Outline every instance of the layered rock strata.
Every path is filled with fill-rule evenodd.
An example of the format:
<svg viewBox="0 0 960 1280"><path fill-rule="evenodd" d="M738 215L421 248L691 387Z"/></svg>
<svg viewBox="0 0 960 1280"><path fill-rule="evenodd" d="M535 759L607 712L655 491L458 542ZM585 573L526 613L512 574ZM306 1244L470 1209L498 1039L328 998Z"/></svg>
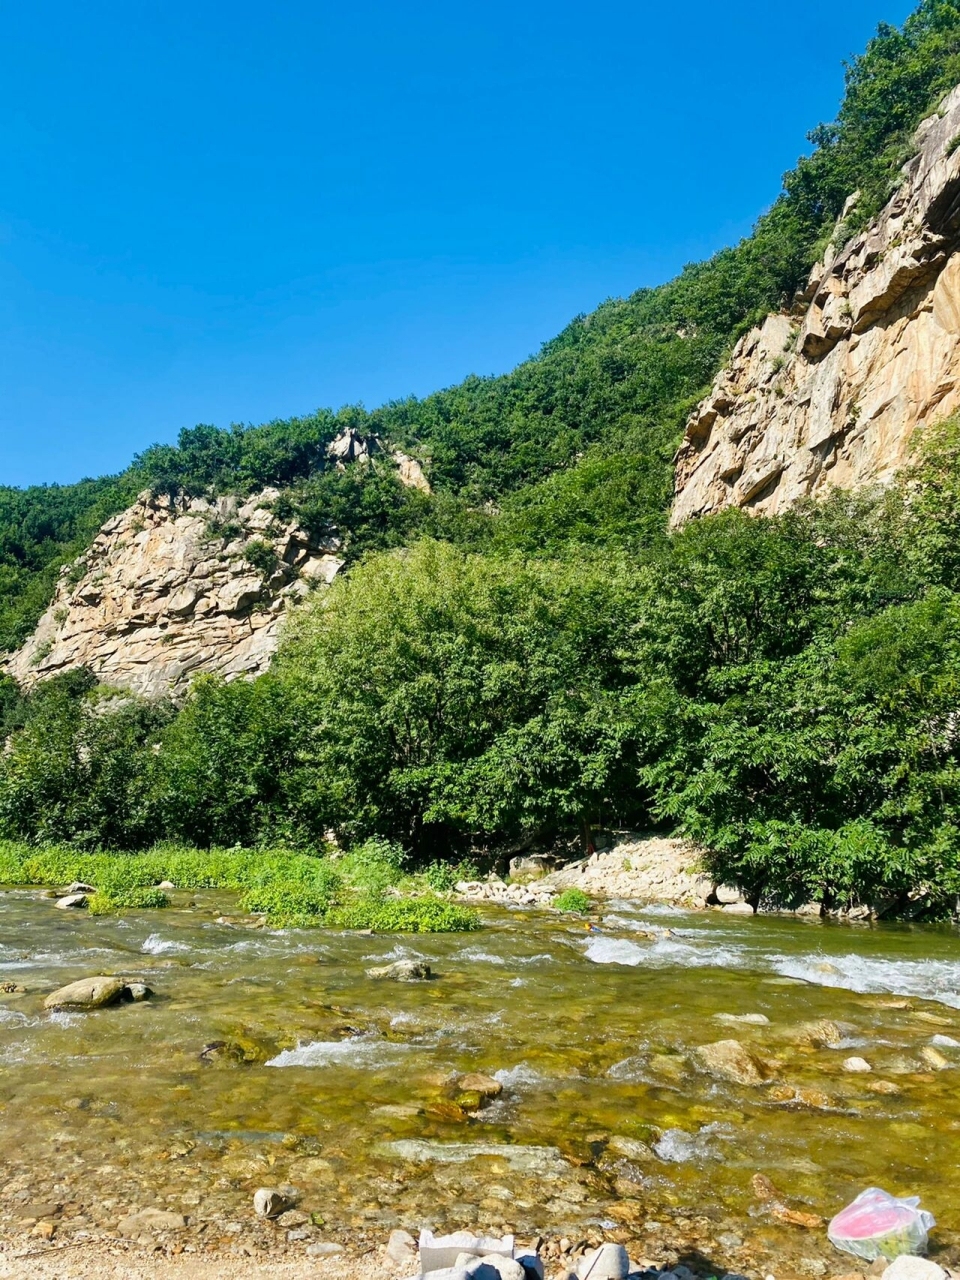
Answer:
<svg viewBox="0 0 960 1280"><path fill-rule="evenodd" d="M231 678L256 675L266 669L276 648L285 609L316 585L329 583L341 567L336 540L318 547L298 525L281 521L269 507L280 494L269 488L243 502L235 497L178 499L142 493L133 506L104 524L89 550L73 564L64 567L53 599L29 641L7 661L5 670L27 688L41 679L72 668L88 667L105 683L148 696L182 693L195 673L212 672Z"/></svg>
<svg viewBox="0 0 960 1280"><path fill-rule="evenodd" d="M903 182L871 227L838 249L830 248L789 313L775 314L740 340L711 391L689 420L677 458L673 524L731 506L772 513L832 485L849 488L888 481L907 458L911 438L919 427L944 418L960 408L960 86L918 130L915 155L904 168Z"/></svg>

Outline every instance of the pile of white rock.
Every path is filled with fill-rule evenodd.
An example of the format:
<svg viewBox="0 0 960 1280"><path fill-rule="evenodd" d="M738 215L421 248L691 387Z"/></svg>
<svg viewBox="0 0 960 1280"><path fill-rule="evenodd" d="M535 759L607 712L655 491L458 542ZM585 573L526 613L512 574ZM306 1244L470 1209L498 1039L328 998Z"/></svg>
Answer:
<svg viewBox="0 0 960 1280"><path fill-rule="evenodd" d="M455 886L455 892L466 901L485 901L507 906L550 906L557 892L547 888L541 888L534 884L508 883L498 877L491 877L485 881L460 881Z"/></svg>

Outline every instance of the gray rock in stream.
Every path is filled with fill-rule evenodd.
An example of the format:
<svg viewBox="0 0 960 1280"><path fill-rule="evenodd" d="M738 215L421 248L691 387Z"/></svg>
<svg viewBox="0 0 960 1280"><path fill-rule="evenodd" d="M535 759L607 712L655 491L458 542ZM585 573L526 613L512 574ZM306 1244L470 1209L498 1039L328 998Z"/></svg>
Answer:
<svg viewBox="0 0 960 1280"><path fill-rule="evenodd" d="M401 960L388 965L370 968L366 970L367 976L374 979L384 979L396 981L417 981L431 979L431 970L429 965L421 961Z"/></svg>
<svg viewBox="0 0 960 1280"><path fill-rule="evenodd" d="M140 1002L148 999L152 996L153 992L145 983L139 982L130 982L125 988L123 994L123 998L135 1002Z"/></svg>
<svg viewBox="0 0 960 1280"><path fill-rule="evenodd" d="M74 982L54 992L45 998L44 1005L45 1009L67 1009L88 1010L98 1008L118 1003L127 984L122 977L99 975Z"/></svg>
<svg viewBox="0 0 960 1280"><path fill-rule="evenodd" d="M75 892L67 895L56 900L55 907L59 909L78 909L87 907L87 897L86 893L80 892Z"/></svg>

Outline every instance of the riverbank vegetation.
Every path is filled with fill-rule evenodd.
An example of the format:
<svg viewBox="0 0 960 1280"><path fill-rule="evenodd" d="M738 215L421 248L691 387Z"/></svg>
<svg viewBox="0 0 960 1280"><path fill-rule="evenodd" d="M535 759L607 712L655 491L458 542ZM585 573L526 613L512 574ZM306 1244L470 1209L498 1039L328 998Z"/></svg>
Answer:
<svg viewBox="0 0 960 1280"><path fill-rule="evenodd" d="M200 426L141 455L123 477L59 489L0 490L0 645L15 646L32 627L63 561L139 488L193 493L279 487L278 509L318 532L339 530L349 571L295 616L272 671L250 683L198 679L183 704L149 702L102 688L84 671L49 680L29 694L0 681L0 832L41 852L52 845L81 861L104 849L131 849L132 895L166 878L190 888L189 874L159 867L153 845L174 841L184 859L231 867L224 883L276 920L337 919L378 927L400 907L321 854L330 835L351 852L386 840L441 882L446 866L468 856L497 857L603 826L658 826L689 834L717 878L738 881L755 901L875 902L882 910L948 913L960 897L956 708L960 658L960 429L953 422L928 432L902 482L883 492L839 495L770 520L730 511L667 534L672 455L685 416L744 329L791 296L831 234L849 193L861 191L852 219L867 220L891 193L914 126L960 78L960 9L944 0L924 0L901 29L886 26L846 71L846 95L835 123L822 126L752 236L666 283L577 318L535 357L502 378L473 378L431 397L228 430ZM395 443L423 461L434 493L405 489L386 460L336 471L326 447L345 427ZM311 870L249 884L229 859ZM442 924L449 903L416 908ZM121 887L104 889L104 907L124 899ZM254 858L216 852L236 846L259 851Z"/></svg>
<svg viewBox="0 0 960 1280"><path fill-rule="evenodd" d="M93 887L87 904L94 914L111 914L129 908L163 908L170 904L168 892L158 886L169 883L186 892L219 888L236 894L239 911L263 916L270 927L326 926L394 932L442 932L469 931L480 927L476 912L445 900L436 893L429 873L407 871L403 851L386 840L368 840L344 857L331 856L332 850L308 854L287 849L194 849L170 843L139 853L85 852L69 846L36 847L12 840L0 840L0 883L62 888L76 882Z"/></svg>
<svg viewBox="0 0 960 1280"><path fill-rule="evenodd" d="M960 678L960 428L955 421L927 433L916 461L897 486L871 493L838 494L770 519L733 511L692 523L641 558L609 554L602 563L473 552L426 539L410 549L374 554L293 616L273 670L251 683L198 679L183 706L151 703L102 688L81 672L43 682L26 698L9 687L4 717L10 736L0 767L0 827L36 846L147 849L159 838L202 848L240 845L263 849L264 884L252 860L241 877L230 855L212 855L225 884L255 895L249 905L278 917L296 913L271 877L271 849L317 851L330 831L345 848L355 882L384 875L380 862L364 871L372 841L409 851L415 866L451 862L472 854L500 854L582 829L667 824L702 844L708 869L745 887L752 898L792 905L813 898L834 906L865 898L889 909L949 910L960 891L960 753L954 713ZM145 856L143 885L168 877L192 886L196 874L162 866ZM326 915L326 888L319 885L313 914ZM79 865L58 880L85 877Z"/></svg>

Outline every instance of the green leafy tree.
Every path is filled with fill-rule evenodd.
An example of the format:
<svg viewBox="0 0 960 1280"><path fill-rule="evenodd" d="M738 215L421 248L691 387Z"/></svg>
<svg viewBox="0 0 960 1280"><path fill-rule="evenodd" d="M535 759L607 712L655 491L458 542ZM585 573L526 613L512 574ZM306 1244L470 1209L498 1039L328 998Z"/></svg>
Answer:
<svg viewBox="0 0 960 1280"><path fill-rule="evenodd" d="M369 559L298 620L281 651L278 675L309 731L301 761L332 821L355 834L379 831L421 851L469 840L503 839L590 819L612 804L617 780L629 775L630 742L619 712L618 694L624 678L615 653L623 601L629 593L625 575L467 555L442 544L424 542L411 551Z"/></svg>

